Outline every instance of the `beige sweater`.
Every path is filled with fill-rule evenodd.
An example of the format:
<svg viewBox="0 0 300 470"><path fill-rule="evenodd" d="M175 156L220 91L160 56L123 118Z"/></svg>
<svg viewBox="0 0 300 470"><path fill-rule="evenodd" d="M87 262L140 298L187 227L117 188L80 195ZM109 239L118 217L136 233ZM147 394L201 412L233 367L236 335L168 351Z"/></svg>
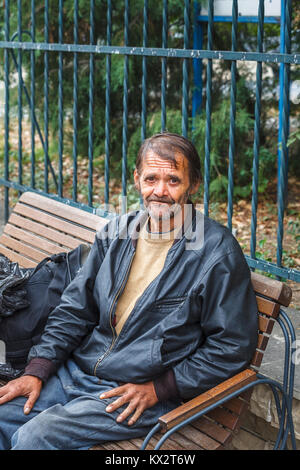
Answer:
<svg viewBox="0 0 300 470"><path fill-rule="evenodd" d="M137 244L136 252L131 266L129 276L123 292L118 301L116 311L116 331L118 335L127 319L135 304L138 299L153 280L156 278L163 268L168 251L173 243L176 232L175 230L165 233L159 234L147 232L145 224L141 231Z"/></svg>

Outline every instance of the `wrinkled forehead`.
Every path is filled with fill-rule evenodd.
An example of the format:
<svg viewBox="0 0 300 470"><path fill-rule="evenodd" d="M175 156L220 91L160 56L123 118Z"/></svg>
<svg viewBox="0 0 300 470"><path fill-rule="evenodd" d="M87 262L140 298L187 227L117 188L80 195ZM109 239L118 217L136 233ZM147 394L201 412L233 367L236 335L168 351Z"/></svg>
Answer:
<svg viewBox="0 0 300 470"><path fill-rule="evenodd" d="M172 171L172 172L176 171L185 173L186 171L188 174L188 162L187 158L183 155L179 153L173 153L169 155L165 154L164 156L159 155L150 149L145 155L143 159L142 171L161 170Z"/></svg>

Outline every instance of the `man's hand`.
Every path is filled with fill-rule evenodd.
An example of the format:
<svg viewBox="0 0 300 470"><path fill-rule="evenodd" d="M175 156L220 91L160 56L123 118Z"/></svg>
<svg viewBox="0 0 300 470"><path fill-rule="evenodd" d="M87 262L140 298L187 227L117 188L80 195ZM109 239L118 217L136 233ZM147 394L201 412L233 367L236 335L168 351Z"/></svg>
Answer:
<svg viewBox="0 0 300 470"><path fill-rule="evenodd" d="M100 395L100 399L118 396L120 397L109 405L106 409L107 412L112 412L128 402L127 408L117 417L117 422L122 422L130 415L132 415L128 422L129 426L134 424L145 410L155 405L158 401L153 383L154 382L149 382L142 384L135 384L129 383L113 389Z"/></svg>
<svg viewBox="0 0 300 470"><path fill-rule="evenodd" d="M29 376L22 376L16 379L11 381L4 386L0 388L0 405L12 400L13 399L20 396L29 397L24 406L24 414L29 414L33 407L40 394L42 386L42 380L34 376L27 375Z"/></svg>

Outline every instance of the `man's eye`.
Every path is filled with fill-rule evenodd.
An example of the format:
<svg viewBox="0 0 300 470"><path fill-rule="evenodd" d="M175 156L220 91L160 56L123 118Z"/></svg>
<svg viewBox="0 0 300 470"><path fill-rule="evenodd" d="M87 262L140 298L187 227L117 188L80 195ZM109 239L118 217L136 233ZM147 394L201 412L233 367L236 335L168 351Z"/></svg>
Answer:
<svg viewBox="0 0 300 470"><path fill-rule="evenodd" d="M173 177L175 178L170 178L170 180L171 184L175 184L179 182L178 178L177 178Z"/></svg>
<svg viewBox="0 0 300 470"><path fill-rule="evenodd" d="M152 182L156 179L155 178L154 176L149 176L145 178L145 181Z"/></svg>

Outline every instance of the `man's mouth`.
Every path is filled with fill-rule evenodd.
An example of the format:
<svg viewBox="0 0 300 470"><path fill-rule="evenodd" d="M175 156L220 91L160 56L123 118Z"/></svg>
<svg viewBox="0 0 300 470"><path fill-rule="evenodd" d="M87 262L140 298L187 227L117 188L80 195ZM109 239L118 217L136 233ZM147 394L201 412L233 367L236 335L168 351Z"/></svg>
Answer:
<svg viewBox="0 0 300 470"><path fill-rule="evenodd" d="M147 200L148 203L165 204L172 205L176 202L175 201L168 199L152 199L152 198Z"/></svg>
<svg viewBox="0 0 300 470"><path fill-rule="evenodd" d="M166 204L168 205L172 204L171 203L163 201L150 201L150 203L158 205L163 205L161 204L166 205Z"/></svg>

